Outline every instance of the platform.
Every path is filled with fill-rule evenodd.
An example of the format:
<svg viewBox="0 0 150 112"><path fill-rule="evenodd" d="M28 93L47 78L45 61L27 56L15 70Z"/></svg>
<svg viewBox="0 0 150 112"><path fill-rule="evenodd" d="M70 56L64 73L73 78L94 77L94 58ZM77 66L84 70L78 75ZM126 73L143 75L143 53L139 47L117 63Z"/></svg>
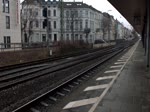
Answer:
<svg viewBox="0 0 150 112"><path fill-rule="evenodd" d="M144 56L144 50L142 47L141 41L137 48L133 54L133 55L123 69L116 81L112 86L111 88L103 98L103 99L98 105L94 111L95 112L150 112L150 69L146 68L146 56Z"/></svg>
<svg viewBox="0 0 150 112"><path fill-rule="evenodd" d="M144 49L141 42L135 44L129 51L109 65L103 72L103 73L98 74L98 76L92 79L91 83L88 83L85 88L82 89L80 94L67 104L66 104L61 112L150 112L150 67L149 70L146 66L146 56L144 56Z"/></svg>

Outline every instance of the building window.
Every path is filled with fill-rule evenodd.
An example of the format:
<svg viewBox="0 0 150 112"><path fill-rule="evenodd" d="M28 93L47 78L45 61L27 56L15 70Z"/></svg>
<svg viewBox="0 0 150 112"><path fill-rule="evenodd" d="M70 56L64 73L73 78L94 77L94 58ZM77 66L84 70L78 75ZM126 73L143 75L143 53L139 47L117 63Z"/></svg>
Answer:
<svg viewBox="0 0 150 112"><path fill-rule="evenodd" d="M88 20L85 20L85 28L88 28Z"/></svg>
<svg viewBox="0 0 150 112"><path fill-rule="evenodd" d="M78 11L74 11L74 16L77 17L78 17Z"/></svg>
<svg viewBox="0 0 150 112"><path fill-rule="evenodd" d="M56 16L56 10L54 8L53 15Z"/></svg>
<svg viewBox="0 0 150 112"><path fill-rule="evenodd" d="M50 18L51 14L51 11L49 9L48 11L48 15Z"/></svg>
<svg viewBox="0 0 150 112"><path fill-rule="evenodd" d="M75 34L75 40L78 40L78 34Z"/></svg>
<svg viewBox="0 0 150 112"><path fill-rule="evenodd" d="M28 38L26 32L24 35L24 42L27 43L28 42Z"/></svg>
<svg viewBox="0 0 150 112"><path fill-rule="evenodd" d="M46 34L42 34L42 42L46 42Z"/></svg>
<svg viewBox="0 0 150 112"><path fill-rule="evenodd" d="M38 9L36 9L35 14L35 16L38 16Z"/></svg>
<svg viewBox="0 0 150 112"><path fill-rule="evenodd" d="M75 21L75 30L78 30L78 21Z"/></svg>
<svg viewBox="0 0 150 112"><path fill-rule="evenodd" d="M36 22L36 28L40 27L39 26L39 22L37 20Z"/></svg>
<svg viewBox="0 0 150 112"><path fill-rule="evenodd" d="M82 17L83 13L84 12L80 11L80 17Z"/></svg>
<svg viewBox="0 0 150 112"><path fill-rule="evenodd" d="M69 34L66 34L66 40L69 40Z"/></svg>
<svg viewBox="0 0 150 112"><path fill-rule="evenodd" d="M49 42L53 41L52 40L52 34L49 34Z"/></svg>
<svg viewBox="0 0 150 112"><path fill-rule="evenodd" d="M54 34L54 41L57 41L57 34Z"/></svg>
<svg viewBox="0 0 150 112"><path fill-rule="evenodd" d="M51 30L51 21L48 21L48 28L50 32Z"/></svg>
<svg viewBox="0 0 150 112"><path fill-rule="evenodd" d="M54 29L56 29L56 21L54 21Z"/></svg>
<svg viewBox="0 0 150 112"><path fill-rule="evenodd" d="M83 40L83 38L81 34L80 36L80 40Z"/></svg>
<svg viewBox="0 0 150 112"><path fill-rule="evenodd" d="M2 7L3 5L3 12L8 13L9 13L9 0L3 0Z"/></svg>
<svg viewBox="0 0 150 112"><path fill-rule="evenodd" d="M84 29L83 28L82 23L82 19L80 22L80 30Z"/></svg>
<svg viewBox="0 0 150 112"><path fill-rule="evenodd" d="M3 0L2 1L3 12L5 12L5 1Z"/></svg>
<svg viewBox="0 0 150 112"><path fill-rule="evenodd" d="M88 11L85 12L86 17L88 17Z"/></svg>
<svg viewBox="0 0 150 112"><path fill-rule="evenodd" d="M11 41L10 36L4 36L4 48L10 48L11 46Z"/></svg>
<svg viewBox="0 0 150 112"><path fill-rule="evenodd" d="M66 17L69 17L69 11L66 11Z"/></svg>
<svg viewBox="0 0 150 112"><path fill-rule="evenodd" d="M6 29L10 29L10 17L8 16L6 16Z"/></svg>
<svg viewBox="0 0 150 112"><path fill-rule="evenodd" d="M29 15L32 15L32 9L29 9Z"/></svg>
<svg viewBox="0 0 150 112"><path fill-rule="evenodd" d="M69 30L70 28L70 23L68 19L66 22L66 30Z"/></svg>

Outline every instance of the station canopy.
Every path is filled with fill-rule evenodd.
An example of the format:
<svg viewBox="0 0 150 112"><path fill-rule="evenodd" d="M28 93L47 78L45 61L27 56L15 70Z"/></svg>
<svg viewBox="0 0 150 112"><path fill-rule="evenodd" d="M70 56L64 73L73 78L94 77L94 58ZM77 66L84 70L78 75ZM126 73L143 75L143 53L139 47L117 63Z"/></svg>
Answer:
<svg viewBox="0 0 150 112"><path fill-rule="evenodd" d="M146 0L108 0L119 12L123 15L134 28L138 33L141 33L143 29L144 23L144 19L146 7Z"/></svg>

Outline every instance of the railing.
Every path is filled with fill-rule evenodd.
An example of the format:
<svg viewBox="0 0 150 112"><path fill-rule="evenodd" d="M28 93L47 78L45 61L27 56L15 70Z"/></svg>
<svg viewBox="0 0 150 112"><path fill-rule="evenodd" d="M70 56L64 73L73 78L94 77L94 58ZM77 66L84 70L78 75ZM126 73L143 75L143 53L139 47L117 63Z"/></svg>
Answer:
<svg viewBox="0 0 150 112"><path fill-rule="evenodd" d="M49 43L49 44L46 42L39 42L35 43L0 43L0 52L9 51L14 51L26 49L30 49L41 48L51 47L58 46L54 43Z"/></svg>

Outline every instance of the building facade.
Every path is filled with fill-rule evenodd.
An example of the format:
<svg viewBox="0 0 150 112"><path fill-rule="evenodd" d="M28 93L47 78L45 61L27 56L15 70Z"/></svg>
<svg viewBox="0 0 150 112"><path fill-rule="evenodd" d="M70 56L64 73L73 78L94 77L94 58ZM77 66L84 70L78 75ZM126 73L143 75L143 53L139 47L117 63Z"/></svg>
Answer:
<svg viewBox="0 0 150 112"><path fill-rule="evenodd" d="M4 49L8 49L12 47L13 47L13 43L21 43L21 29L20 25L21 27L20 20L20 0L1 0L0 7L0 48Z"/></svg>
<svg viewBox="0 0 150 112"><path fill-rule="evenodd" d="M98 39L102 38L102 27L101 29L102 14L101 12L86 4L82 2L63 2L63 9L60 9L60 2L59 2L55 0L52 1L48 0L47 2L45 1L40 2L40 3L35 0L33 2L29 4L25 3L24 4L22 8L22 24L23 28L22 33L23 42L44 42L49 41L53 42L56 41L60 41L61 39L74 41L75 40L84 40L84 41L88 40L89 43L93 43L96 39ZM43 17L44 9L45 7L46 9L46 17ZM84 30L89 29L88 35L86 37L86 32ZM63 18L60 17L61 13L61 10L63 10ZM63 19L63 26L61 26L61 19ZM61 31L61 27L63 27L63 31ZM61 34L61 32L63 32L63 37ZM49 21L45 21L46 18ZM48 26L46 25L44 24L48 24Z"/></svg>

